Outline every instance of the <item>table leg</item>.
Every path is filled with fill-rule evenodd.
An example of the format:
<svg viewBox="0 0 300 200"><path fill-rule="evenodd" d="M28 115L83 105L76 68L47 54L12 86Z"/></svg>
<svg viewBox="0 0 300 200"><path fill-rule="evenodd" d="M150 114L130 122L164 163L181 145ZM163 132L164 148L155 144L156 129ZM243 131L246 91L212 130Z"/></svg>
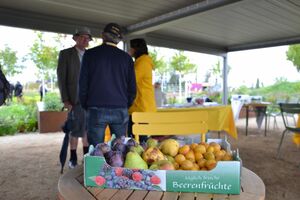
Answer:
<svg viewBox="0 0 300 200"><path fill-rule="evenodd" d="M265 106L264 112L265 124L265 136L267 136L267 119L268 121L267 116L266 110L267 110Z"/></svg>
<svg viewBox="0 0 300 200"><path fill-rule="evenodd" d="M249 112L249 108L250 107L246 106L246 137L248 134L248 122Z"/></svg>

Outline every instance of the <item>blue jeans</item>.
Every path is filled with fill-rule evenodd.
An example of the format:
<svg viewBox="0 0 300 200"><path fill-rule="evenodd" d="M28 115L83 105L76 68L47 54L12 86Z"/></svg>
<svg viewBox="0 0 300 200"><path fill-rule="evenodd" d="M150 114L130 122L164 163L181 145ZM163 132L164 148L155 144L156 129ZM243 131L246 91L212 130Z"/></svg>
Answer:
<svg viewBox="0 0 300 200"><path fill-rule="evenodd" d="M128 116L128 109L126 108L111 108L95 107L92 107L88 108L88 131L87 136L89 144L95 146L99 143L100 143L104 142L105 130L107 125L109 125L110 130L111 134L115 134L116 137L120 137L124 135L125 136L126 135L129 117Z"/></svg>

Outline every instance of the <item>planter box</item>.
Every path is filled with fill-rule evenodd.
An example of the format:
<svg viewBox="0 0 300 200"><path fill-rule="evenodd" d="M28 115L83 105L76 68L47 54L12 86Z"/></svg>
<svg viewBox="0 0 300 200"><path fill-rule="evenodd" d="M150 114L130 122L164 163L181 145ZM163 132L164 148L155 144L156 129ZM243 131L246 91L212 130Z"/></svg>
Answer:
<svg viewBox="0 0 300 200"><path fill-rule="evenodd" d="M67 118L68 111L41 111L39 112L38 113L38 128L40 133L59 132L63 130L61 128Z"/></svg>
<svg viewBox="0 0 300 200"><path fill-rule="evenodd" d="M194 171L172 170L151 170L131 169L112 167L107 164L104 157L91 156L87 153L84 157L84 185L87 186L107 188L150 190L165 191L188 192L218 193L221 194L240 194L240 185L241 161L238 156L238 152L234 152L234 161L219 161L214 169L209 171ZM226 150L230 150L230 145L227 141L219 139L208 140L208 142L216 141ZM135 172L139 172L143 178L142 180L135 180L129 175ZM119 175L116 174L118 170Z"/></svg>

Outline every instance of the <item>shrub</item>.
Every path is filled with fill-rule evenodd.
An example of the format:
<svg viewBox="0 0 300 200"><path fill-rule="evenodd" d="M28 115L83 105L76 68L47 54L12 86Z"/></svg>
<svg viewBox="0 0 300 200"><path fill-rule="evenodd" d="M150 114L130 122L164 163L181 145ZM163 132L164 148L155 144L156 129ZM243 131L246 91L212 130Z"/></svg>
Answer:
<svg viewBox="0 0 300 200"><path fill-rule="evenodd" d="M61 111L61 110L63 107L63 105L58 94L56 93L48 93L45 95L44 102L44 107L45 111Z"/></svg>
<svg viewBox="0 0 300 200"><path fill-rule="evenodd" d="M33 132L37 130L37 109L34 103L27 105L25 105L16 103L8 106L4 106L0 108L0 136L3 135L12 135L18 132Z"/></svg>

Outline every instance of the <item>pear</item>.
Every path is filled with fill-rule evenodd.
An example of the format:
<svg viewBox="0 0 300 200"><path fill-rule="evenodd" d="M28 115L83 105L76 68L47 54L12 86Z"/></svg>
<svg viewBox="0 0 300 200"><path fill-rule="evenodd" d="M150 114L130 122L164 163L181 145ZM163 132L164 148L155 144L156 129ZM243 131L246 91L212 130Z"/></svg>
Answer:
<svg viewBox="0 0 300 200"><path fill-rule="evenodd" d="M175 170L175 168L171 161L167 160L159 160L157 164L159 169L162 170Z"/></svg>
<svg viewBox="0 0 300 200"><path fill-rule="evenodd" d="M133 169L148 169L148 165L147 164L137 152L131 151L127 153L126 156L124 167L126 168Z"/></svg>
<svg viewBox="0 0 300 200"><path fill-rule="evenodd" d="M151 165L154 162L161 160L166 160L166 159L163 153L156 147L151 147L147 149L143 152L142 157L147 163L147 164Z"/></svg>
<svg viewBox="0 0 300 200"><path fill-rule="evenodd" d="M158 170L159 168L158 164L159 163L155 162L154 163L153 162L149 168L151 170Z"/></svg>
<svg viewBox="0 0 300 200"><path fill-rule="evenodd" d="M171 155L166 155L167 160L171 162L171 163L175 163L175 161L174 157L170 156Z"/></svg>
<svg viewBox="0 0 300 200"><path fill-rule="evenodd" d="M148 148L151 147L157 147L158 145L158 141L155 139L150 137L146 142Z"/></svg>
<svg viewBox="0 0 300 200"><path fill-rule="evenodd" d="M176 140L172 139L168 139L166 140L165 140L161 143L160 148L163 154L173 156L171 157L175 157L177 155L179 148L179 144Z"/></svg>
<svg viewBox="0 0 300 200"><path fill-rule="evenodd" d="M154 170L175 170L175 168L171 161L165 160L160 160L158 161L157 161L151 164L151 167L150 165L149 169Z"/></svg>
<svg viewBox="0 0 300 200"><path fill-rule="evenodd" d="M138 153L140 156L144 151L144 150L142 146L138 144L136 146L132 146L130 149L130 151L134 151Z"/></svg>

